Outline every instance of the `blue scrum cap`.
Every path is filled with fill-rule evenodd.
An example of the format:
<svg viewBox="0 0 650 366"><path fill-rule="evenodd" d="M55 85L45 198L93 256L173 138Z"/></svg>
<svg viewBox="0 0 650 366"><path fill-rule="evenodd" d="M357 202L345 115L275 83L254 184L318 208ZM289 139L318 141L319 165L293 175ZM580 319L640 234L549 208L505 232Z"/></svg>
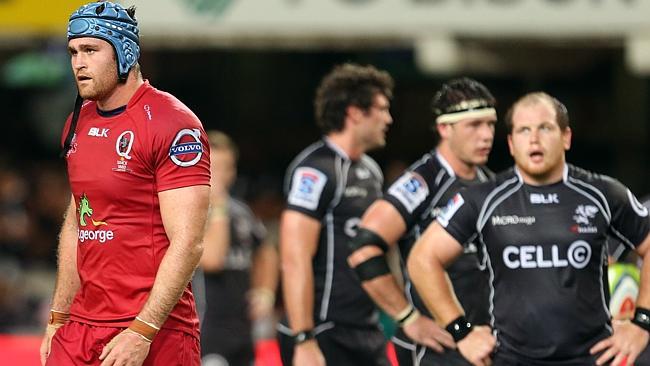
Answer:
<svg viewBox="0 0 650 366"><path fill-rule="evenodd" d="M102 39L110 43L115 50L117 57L118 74L121 79L126 79L129 71L137 62L140 56L138 23L136 19L131 17L125 8L121 5L107 1L88 3L82 6L70 15L68 30L68 40L83 37L92 37Z"/></svg>

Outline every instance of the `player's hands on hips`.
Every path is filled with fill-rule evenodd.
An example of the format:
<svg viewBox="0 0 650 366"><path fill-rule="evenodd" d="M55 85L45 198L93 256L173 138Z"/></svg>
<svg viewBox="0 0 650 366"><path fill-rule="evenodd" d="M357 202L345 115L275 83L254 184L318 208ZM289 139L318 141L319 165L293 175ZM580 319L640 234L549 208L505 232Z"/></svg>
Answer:
<svg viewBox="0 0 650 366"><path fill-rule="evenodd" d="M48 324L46 328L44 336L40 346L40 355L41 365L44 366L49 355L51 349L51 345L52 339L54 335L58 329L63 324L56 325Z"/></svg>
<svg viewBox="0 0 650 366"><path fill-rule="evenodd" d="M487 326L474 326L468 335L457 343L459 351L472 365L479 366L487 366L491 365L491 360L490 356L496 345L496 340L491 331L491 328Z"/></svg>
<svg viewBox="0 0 650 366"><path fill-rule="evenodd" d="M296 366L326 366L325 359L316 341L312 339L304 342L295 346L294 348L293 365Z"/></svg>
<svg viewBox="0 0 650 366"><path fill-rule="evenodd" d="M151 343L142 336L128 329L126 329L114 337L104 348L99 358L102 361L101 366L141 366L149 352Z"/></svg>
<svg viewBox="0 0 650 366"><path fill-rule="evenodd" d="M613 335L599 342L590 349L591 354L596 354L602 352L596 363L599 365L609 364L613 366L624 366L633 365L637 357L645 348L648 343L650 335L647 331L629 321L613 321L613 327L614 331ZM608 363L611 359L612 363Z"/></svg>
<svg viewBox="0 0 650 366"><path fill-rule="evenodd" d="M452 348L452 349L457 347L451 335L446 331L436 324L433 320L426 316L420 315L417 319L410 324L403 326L404 331L408 337L419 344L426 346L440 353L444 351L443 347Z"/></svg>

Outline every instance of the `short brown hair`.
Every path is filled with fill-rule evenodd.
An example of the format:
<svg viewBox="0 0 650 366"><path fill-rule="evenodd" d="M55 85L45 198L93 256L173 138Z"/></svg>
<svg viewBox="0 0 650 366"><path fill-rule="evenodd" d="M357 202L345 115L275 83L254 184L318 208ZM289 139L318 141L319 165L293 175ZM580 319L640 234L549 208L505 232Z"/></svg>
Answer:
<svg viewBox="0 0 650 366"><path fill-rule="evenodd" d="M553 108L556 114L556 121L561 130L564 130L569 127L569 117L567 108L556 98L544 92L532 92L526 94L518 99L509 109L506 114L505 119L506 128L510 134L512 132L513 124L512 118L513 118L514 111L519 105L528 104L538 104L544 101L549 102Z"/></svg>

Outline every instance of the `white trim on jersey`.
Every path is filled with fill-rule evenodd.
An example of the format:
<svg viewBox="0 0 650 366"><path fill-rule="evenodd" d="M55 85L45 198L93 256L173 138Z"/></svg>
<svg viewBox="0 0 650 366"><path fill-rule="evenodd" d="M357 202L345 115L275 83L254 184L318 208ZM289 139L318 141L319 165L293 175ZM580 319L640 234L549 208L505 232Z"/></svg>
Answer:
<svg viewBox="0 0 650 366"><path fill-rule="evenodd" d="M603 281L603 275L604 261L606 261L608 257L607 246L603 245L601 248L601 253L599 267L599 272L600 292L603 308L609 319L613 318L610 312L607 300L606 301L605 287ZM608 323L605 327L613 334L613 330Z"/></svg>
<svg viewBox="0 0 650 366"><path fill-rule="evenodd" d="M320 320L327 320L334 275L335 241L334 233L333 210L340 202L347 183L347 179L351 161L344 156L337 156L334 162L335 164L336 180L337 186L334 197L329 206L326 214L327 232L327 258L325 284L324 289L323 298L321 299Z"/></svg>
<svg viewBox="0 0 650 366"><path fill-rule="evenodd" d="M439 152L437 149L435 155L437 159L447 172L450 176L455 177L455 172L449 163L444 158Z"/></svg>
<svg viewBox="0 0 650 366"><path fill-rule="evenodd" d="M367 166L370 170L374 171L375 176L382 181L383 181L383 174L380 167L379 166L372 158L367 155L363 154L365 155L362 155L361 160L363 166Z"/></svg>
<svg viewBox="0 0 650 366"><path fill-rule="evenodd" d="M325 136L324 138L325 142L329 147L343 158L343 159L348 160L350 159L347 153L340 147L329 138L330 137Z"/></svg>
<svg viewBox="0 0 650 366"><path fill-rule="evenodd" d="M493 189L487 197L482 207L477 220L477 232L481 232L489 217L496 207L506 199L513 194L523 186L523 180L520 179L520 175L507 180L499 186ZM517 183L513 188L506 192L492 203L491 200L499 193L513 183Z"/></svg>

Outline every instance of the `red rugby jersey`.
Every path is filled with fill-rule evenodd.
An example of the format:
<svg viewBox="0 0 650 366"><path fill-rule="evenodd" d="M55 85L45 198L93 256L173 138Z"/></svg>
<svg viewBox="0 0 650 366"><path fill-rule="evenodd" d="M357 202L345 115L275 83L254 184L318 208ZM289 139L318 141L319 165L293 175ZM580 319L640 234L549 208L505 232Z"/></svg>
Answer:
<svg viewBox="0 0 650 366"><path fill-rule="evenodd" d="M160 263L169 245L161 217L157 192L194 185L210 185L209 145L201 122L185 105L168 93L159 91L146 82L137 91L128 103L125 111L116 116L105 117L98 114L96 102L87 102L82 107L71 149L67 155L69 181L77 209L78 239L77 266L81 281L81 287L71 307L71 319L99 326L127 326L142 308L152 287ZM198 336L198 319L191 289L188 285L163 327L181 330ZM67 134L70 122L69 117L63 135Z"/></svg>

